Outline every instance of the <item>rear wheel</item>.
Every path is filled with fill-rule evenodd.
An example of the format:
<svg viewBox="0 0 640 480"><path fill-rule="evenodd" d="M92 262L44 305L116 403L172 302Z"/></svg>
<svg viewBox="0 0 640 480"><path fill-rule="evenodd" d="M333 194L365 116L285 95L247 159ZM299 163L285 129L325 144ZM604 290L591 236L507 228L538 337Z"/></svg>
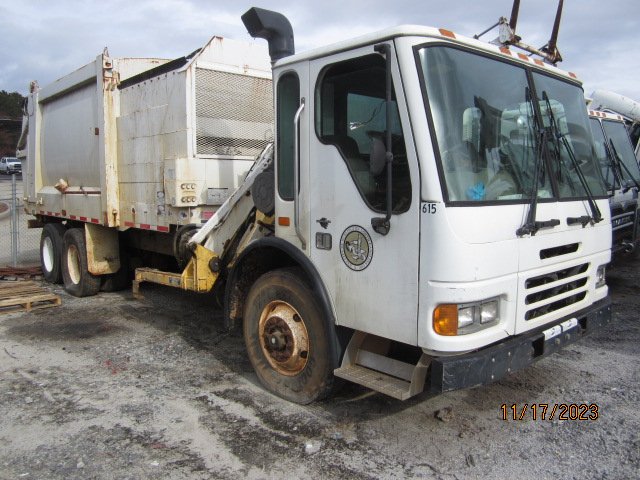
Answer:
<svg viewBox="0 0 640 480"><path fill-rule="evenodd" d="M334 385L333 371L338 365L338 352L335 328L323 318L322 311L311 290L297 270L283 269L264 274L252 286L246 299L244 317L244 337L249 358L262 384L270 391L288 400L306 405L329 395Z"/></svg>
<svg viewBox="0 0 640 480"><path fill-rule="evenodd" d="M79 228L73 228L66 231L63 238L62 273L65 291L77 297L82 297L95 295L99 291L101 282L100 276L93 275L88 270L86 247L86 243L83 229Z"/></svg>
<svg viewBox="0 0 640 480"><path fill-rule="evenodd" d="M41 269L45 280L52 283L62 283L62 274L61 261L63 246L63 237L66 230L65 226L60 223L46 223L42 230L40 244L40 259Z"/></svg>

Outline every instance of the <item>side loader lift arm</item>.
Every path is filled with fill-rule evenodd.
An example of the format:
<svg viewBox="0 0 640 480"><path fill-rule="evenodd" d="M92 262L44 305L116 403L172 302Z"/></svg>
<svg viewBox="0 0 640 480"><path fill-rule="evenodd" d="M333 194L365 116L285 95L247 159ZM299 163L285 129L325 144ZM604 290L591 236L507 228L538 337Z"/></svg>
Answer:
<svg viewBox="0 0 640 480"><path fill-rule="evenodd" d="M225 248L233 243L230 241L244 224L254 208L254 203L249 191L259 174L265 171L271 166L273 159L273 145L269 144L261 153L243 182L215 213L191 238L188 243L188 248L192 251L192 255L184 270L180 273L166 272L150 268L137 268L132 288L134 296L140 297L139 288L140 283L149 282L197 292L208 292L214 287L219 275L219 260L225 252Z"/></svg>

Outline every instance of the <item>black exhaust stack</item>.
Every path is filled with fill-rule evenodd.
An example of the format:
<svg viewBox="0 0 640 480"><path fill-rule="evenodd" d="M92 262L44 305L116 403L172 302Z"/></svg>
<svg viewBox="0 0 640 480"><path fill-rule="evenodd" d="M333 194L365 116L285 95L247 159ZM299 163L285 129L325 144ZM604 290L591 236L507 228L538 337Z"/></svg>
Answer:
<svg viewBox="0 0 640 480"><path fill-rule="evenodd" d="M240 17L241 18L248 32L252 37L262 38L268 41L269 51L272 63L280 59L295 54L293 29L290 23L286 17L280 13L256 7L252 7Z"/></svg>

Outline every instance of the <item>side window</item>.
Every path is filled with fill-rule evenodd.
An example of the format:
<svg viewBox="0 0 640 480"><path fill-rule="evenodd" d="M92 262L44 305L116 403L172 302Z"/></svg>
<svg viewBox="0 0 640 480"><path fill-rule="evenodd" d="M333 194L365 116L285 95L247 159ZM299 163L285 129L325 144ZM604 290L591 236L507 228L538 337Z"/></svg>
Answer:
<svg viewBox="0 0 640 480"><path fill-rule="evenodd" d="M283 200L293 200L294 196L294 183L293 179L294 165L294 137L295 131L293 125L293 121L300 102L299 95L300 97L299 78L295 73L291 72L283 75L279 78L277 88L277 149L276 153L277 163L277 173L278 193Z"/></svg>
<svg viewBox="0 0 640 480"><path fill-rule="evenodd" d="M372 144L386 141L385 62L383 56L373 54L332 64L325 68L316 87L316 99L315 124L317 137L324 143L335 146L347 165L352 178L364 200L373 211L385 212L387 184L386 166L384 161L371 161ZM392 134L392 151L394 155L392 192L394 213L401 213L408 210L411 200L411 185L405 144L397 107L394 98L390 129Z"/></svg>
<svg viewBox="0 0 640 480"><path fill-rule="evenodd" d="M611 158L609 157L606 146L606 140L599 120L595 118L590 118L590 124L594 140L596 157L598 161L604 179L608 189L611 190L616 188L616 178L613 169L613 163Z"/></svg>

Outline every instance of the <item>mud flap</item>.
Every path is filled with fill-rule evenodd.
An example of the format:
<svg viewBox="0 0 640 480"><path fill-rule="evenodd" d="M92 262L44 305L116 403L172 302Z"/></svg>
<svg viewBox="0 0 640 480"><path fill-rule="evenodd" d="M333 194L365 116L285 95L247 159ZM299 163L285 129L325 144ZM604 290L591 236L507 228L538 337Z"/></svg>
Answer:
<svg viewBox="0 0 640 480"><path fill-rule="evenodd" d="M119 245L118 231L113 228L105 227L101 225L85 223L85 234L87 254L87 263L88 271L94 275L103 275L117 272L120 268Z"/></svg>

